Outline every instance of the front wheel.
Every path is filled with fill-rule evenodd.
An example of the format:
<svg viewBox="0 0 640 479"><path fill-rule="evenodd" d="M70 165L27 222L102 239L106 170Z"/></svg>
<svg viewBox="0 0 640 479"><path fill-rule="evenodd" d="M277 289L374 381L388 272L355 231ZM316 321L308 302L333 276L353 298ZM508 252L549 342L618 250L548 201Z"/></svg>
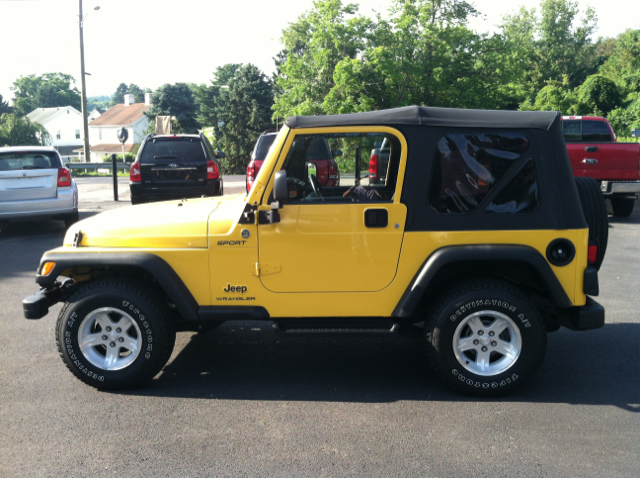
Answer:
<svg viewBox="0 0 640 479"><path fill-rule="evenodd" d="M539 368L546 350L546 332L544 324L537 309L520 290L505 282L487 279L468 282L449 290L428 315L426 325L427 354L431 365L437 374L448 384L462 393L477 396L495 396L508 393L524 384Z"/></svg>
<svg viewBox="0 0 640 479"><path fill-rule="evenodd" d="M56 337L59 353L69 370L79 379L89 385L101 389L122 389L136 386L154 377L168 361L175 343L175 328L169 317L167 307L157 293L136 282L117 279L104 279L91 282L83 286L71 296L59 314L56 330Z"/></svg>

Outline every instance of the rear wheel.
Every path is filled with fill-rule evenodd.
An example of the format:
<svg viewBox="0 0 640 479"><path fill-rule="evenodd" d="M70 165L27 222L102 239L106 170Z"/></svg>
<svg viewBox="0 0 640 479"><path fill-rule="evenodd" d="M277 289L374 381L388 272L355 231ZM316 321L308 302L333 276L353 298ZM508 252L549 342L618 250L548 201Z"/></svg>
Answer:
<svg viewBox="0 0 640 479"><path fill-rule="evenodd" d="M599 269L603 261L607 246L608 238L608 215L604 198L600 190L598 182L591 178L583 177L576 177L575 180L581 202L583 211L589 230L589 241L595 241L598 245L598 254L593 266Z"/></svg>
<svg viewBox="0 0 640 479"><path fill-rule="evenodd" d="M428 315L426 323L426 339L428 359L436 374L450 386L463 393L476 396L495 396L508 393L524 384L539 368L546 350L546 331L538 310L523 293L508 283L488 279L467 282L449 290Z"/></svg>
<svg viewBox="0 0 640 479"><path fill-rule="evenodd" d="M56 330L56 338L59 352L68 369L79 379L87 384L100 389L119 389L133 387L153 378L168 361L175 343L175 328L169 317L168 308L155 292L135 282L116 279L105 279L91 282L82 287L71 296L59 314Z"/></svg>
<svg viewBox="0 0 640 479"><path fill-rule="evenodd" d="M635 203L635 199L631 198L626 198L612 197L611 202L613 211L613 215L617 217L629 217L633 211Z"/></svg>

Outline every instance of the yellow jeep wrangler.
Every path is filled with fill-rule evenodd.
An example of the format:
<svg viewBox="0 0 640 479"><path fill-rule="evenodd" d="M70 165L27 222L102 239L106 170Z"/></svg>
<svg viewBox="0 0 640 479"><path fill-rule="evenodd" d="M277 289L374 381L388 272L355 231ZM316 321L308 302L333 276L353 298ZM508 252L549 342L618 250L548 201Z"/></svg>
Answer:
<svg viewBox="0 0 640 479"><path fill-rule="evenodd" d="M228 320L262 320L272 322L281 332L298 334L381 333L419 329L425 337L427 361L444 381L463 393L484 396L503 394L525 383L537 371L546 350L546 334L563 326L580 331L604 325L604 309L590 297L598 294L597 272L606 247L607 215L597 185L587 179L574 180L562 133L560 115L554 112L509 112L409 107L390 110L346 115L289 118L278 135L249 193L242 195L188 199L116 209L82 221L68 230L62 247L44 253L35 279L43 289L23 301L25 318L42 319L52 304L63 301L56 328L57 347L67 367L83 382L101 389L131 388L157 375L172 354L176 331L205 331ZM321 186L314 158L318 145L328 145L340 172L339 186Z"/></svg>

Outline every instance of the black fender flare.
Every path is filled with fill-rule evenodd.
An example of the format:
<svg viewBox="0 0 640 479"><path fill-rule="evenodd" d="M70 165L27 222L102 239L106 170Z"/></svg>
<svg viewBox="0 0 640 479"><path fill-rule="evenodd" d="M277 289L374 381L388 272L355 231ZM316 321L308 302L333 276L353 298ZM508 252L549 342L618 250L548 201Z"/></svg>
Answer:
<svg viewBox="0 0 640 479"><path fill-rule="evenodd" d="M568 308L573 306L564 289L546 260L539 251L531 247L514 245L496 244L492 245L468 245L443 247L433 252L425 261L407 288L394 310L391 316L402 318L411 316L432 280L440 270L450 264L468 261L481 261L492 262L514 260L529 264L540 274L557 305L562 308Z"/></svg>
<svg viewBox="0 0 640 479"><path fill-rule="evenodd" d="M82 266L91 267L114 266L138 267L146 271L153 276L171 299L182 317L187 321L197 321L199 305L180 277L164 259L152 253L58 253L54 252L45 254L40 261L35 281L44 288L53 286L60 274L69 268ZM49 274L45 276L40 274L42 266L47 262L55 262L55 266Z"/></svg>

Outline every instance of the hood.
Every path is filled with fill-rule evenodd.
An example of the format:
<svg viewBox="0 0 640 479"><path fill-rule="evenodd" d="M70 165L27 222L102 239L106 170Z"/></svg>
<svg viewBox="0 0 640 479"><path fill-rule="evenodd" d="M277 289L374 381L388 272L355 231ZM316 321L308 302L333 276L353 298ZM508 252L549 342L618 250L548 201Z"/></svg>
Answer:
<svg viewBox="0 0 640 479"><path fill-rule="evenodd" d="M211 225L216 232L228 231L233 223L238 220L244 207L245 195L236 196L192 199L145 204L114 209L79 222L70 227L64 238L64 246L72 246L76 234L81 230L83 237L79 246L131 248L206 248L208 243L209 216L213 216ZM212 215L223 204L221 215Z"/></svg>

